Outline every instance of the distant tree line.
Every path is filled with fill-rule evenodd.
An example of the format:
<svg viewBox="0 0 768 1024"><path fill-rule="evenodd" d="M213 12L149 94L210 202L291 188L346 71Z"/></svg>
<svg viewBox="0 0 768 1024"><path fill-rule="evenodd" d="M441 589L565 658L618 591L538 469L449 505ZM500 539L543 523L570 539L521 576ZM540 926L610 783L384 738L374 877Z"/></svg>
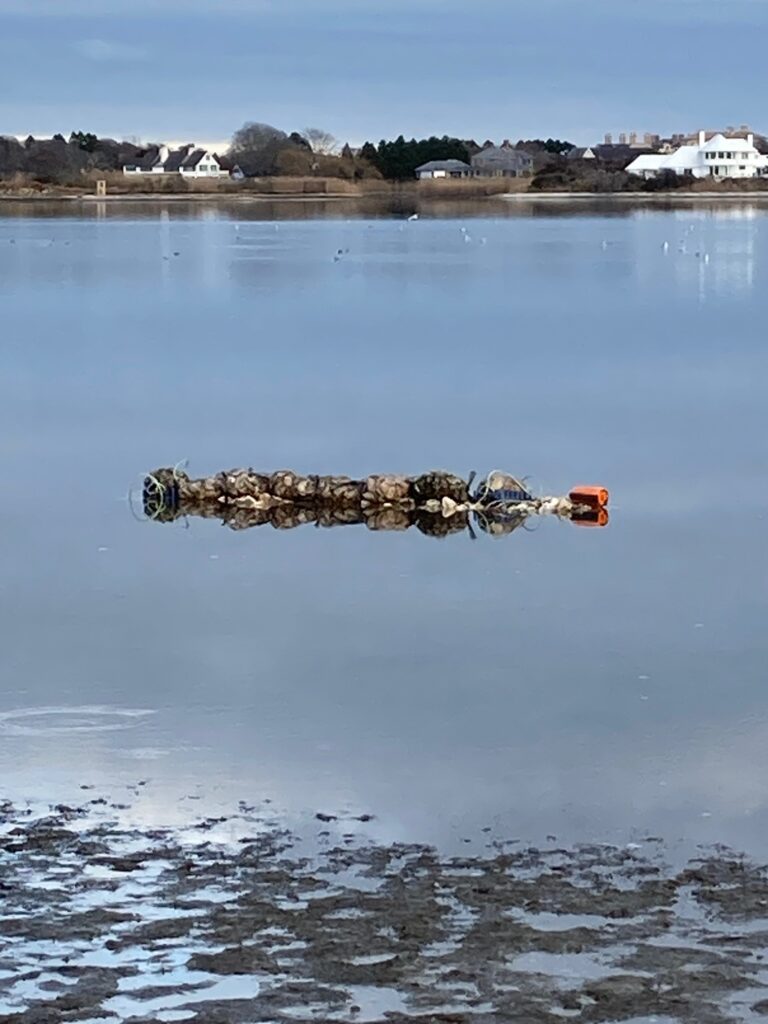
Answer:
<svg viewBox="0 0 768 1024"><path fill-rule="evenodd" d="M0 178L8 179L18 174L22 174L41 182L59 184L76 179L81 173L93 170L104 171L114 171L135 160L143 149L131 143L99 138L93 133L72 132L67 140L60 133L49 139L38 140L30 136L22 143L14 137L0 136Z"/></svg>
<svg viewBox="0 0 768 1024"><path fill-rule="evenodd" d="M340 178L350 180L382 178L393 182L414 180L416 168L428 161L454 159L469 163L474 154L493 143L489 140L483 143L444 135L406 139L402 134L392 140L365 143L360 150L353 151L349 145L341 145L330 132L316 126L289 132L263 122L247 122L234 133L227 154L248 177L277 176ZM131 142L99 137L91 132L76 130L67 138L59 134L50 139L36 139L31 136L22 142L13 137L0 137L0 179L9 179L18 175L48 184L76 183L83 174L91 172L119 172L127 164L136 164L150 147ZM534 188L574 187L570 184L580 176L592 176L602 190L612 183L620 185L621 168L587 168L565 158L574 144L557 138L519 140L513 145L533 155L535 172Z"/></svg>
<svg viewBox="0 0 768 1024"><path fill-rule="evenodd" d="M249 122L235 133L228 153L247 176L272 176L276 175L337 177L351 180L381 175L374 167L354 154L348 145L340 146L331 133L317 127L287 133L268 124ZM0 136L0 179L8 180L18 175L46 184L74 184L86 172L120 172L125 165L137 163L153 146L99 137L87 131L73 131L67 139L60 133L49 139L36 139L30 136L22 142L14 137Z"/></svg>
<svg viewBox="0 0 768 1024"><path fill-rule="evenodd" d="M538 139L528 140L520 140L517 144L517 148L523 149L531 153L542 152L553 155L564 155L576 148L574 144L564 140L549 138L545 140Z"/></svg>
<svg viewBox="0 0 768 1024"><path fill-rule="evenodd" d="M401 135L392 141L382 140L377 144L366 142L360 152L360 157L375 167L385 179L397 181L413 180L416 168L429 161L455 159L468 163L474 154L494 143L490 139L481 145L475 141L446 136L407 140ZM550 138L545 140L539 139L518 141L514 147L532 154L536 165L544 165L552 158L566 153L575 147L569 142Z"/></svg>
<svg viewBox="0 0 768 1024"><path fill-rule="evenodd" d="M381 140L376 147L370 142L364 143L359 156L376 168L384 178L391 180L413 180L416 168L429 161L455 159L468 163L470 156L466 141L446 136L439 138L434 136L419 140L413 138L408 141L401 135L393 141Z"/></svg>
<svg viewBox="0 0 768 1024"><path fill-rule="evenodd" d="M246 176L285 176L306 177L310 176L337 177L351 180L381 176L372 165L354 154L348 145L341 146L330 132L320 128L306 128L301 132L295 131L288 133L272 125L260 122L246 122L233 136L228 154L229 158L238 165Z"/></svg>

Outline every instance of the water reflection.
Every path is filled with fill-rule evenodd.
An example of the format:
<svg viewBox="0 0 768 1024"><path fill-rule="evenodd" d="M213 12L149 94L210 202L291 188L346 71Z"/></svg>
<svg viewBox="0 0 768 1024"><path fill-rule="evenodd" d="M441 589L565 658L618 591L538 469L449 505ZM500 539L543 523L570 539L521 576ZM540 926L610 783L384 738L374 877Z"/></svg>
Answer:
<svg viewBox="0 0 768 1024"><path fill-rule="evenodd" d="M157 469L145 478L142 495L144 516L151 521L169 523L192 516L217 520L237 531L269 524L279 531L309 524L325 527L363 525L373 531L404 531L414 526L425 535L441 538L466 531L474 538L473 522L481 531L496 537L510 534L536 517L551 515L582 526L603 527L608 524L608 490L599 486L581 487L566 496L536 498L518 478L496 470L473 489L474 473L469 481L439 470L417 476L373 475L361 480L330 476L302 476L286 469L267 475L240 468L193 481L184 471L174 467Z"/></svg>
<svg viewBox="0 0 768 1024"><path fill-rule="evenodd" d="M285 814L353 806L377 814L382 834L459 842L465 822L502 822L507 835L623 838L649 830L691 841L724 841L758 850L768 846L766 665L765 396L768 354L761 333L768 293L761 287L768 228L760 203L755 219L584 204L564 210L487 204L409 223L336 204L287 206L289 220L269 221L279 208L115 204L61 217L48 207L0 218L0 456L4 468L0 524L0 712L67 708L81 726L85 708L154 710L122 730L78 732L75 741L2 729L0 771L7 794L70 800L84 783L118 789L152 773L140 811L157 821L188 813L179 796L204 793L207 801L272 798ZM190 456L196 464L328 467L359 479L374 466L415 474L434 464L470 469L480 452L485 463L535 473L534 492L557 494L573 477L610 481L618 510L608 531L578 530L550 517L520 543L429 543L416 530L251 530L247 537L191 517L188 529L139 528L126 511L126 483L139 468ZM694 256L701 239L711 260Z"/></svg>
<svg viewBox="0 0 768 1024"><path fill-rule="evenodd" d="M314 221L320 219L404 219L416 212L426 219L497 218L530 220L598 218L617 220L674 215L684 220L692 217L717 219L723 221L753 220L768 212L768 195L732 200L660 197L644 202L618 195L578 197L527 194L510 197L490 197L469 199L424 197L407 189L387 195L327 198L314 197L274 198L259 196L243 199L211 199L207 197L134 199L117 197L81 200L26 200L0 199L0 213L3 217L45 220L66 218L82 220L154 220L163 215L175 220L287 221Z"/></svg>
<svg viewBox="0 0 768 1024"><path fill-rule="evenodd" d="M759 208L754 204L742 204L734 207L676 211L677 237L670 248L672 256L670 262L679 281L686 286L695 285L698 291L699 301L703 303L716 296L731 297L750 292L755 285L757 255L755 221Z"/></svg>

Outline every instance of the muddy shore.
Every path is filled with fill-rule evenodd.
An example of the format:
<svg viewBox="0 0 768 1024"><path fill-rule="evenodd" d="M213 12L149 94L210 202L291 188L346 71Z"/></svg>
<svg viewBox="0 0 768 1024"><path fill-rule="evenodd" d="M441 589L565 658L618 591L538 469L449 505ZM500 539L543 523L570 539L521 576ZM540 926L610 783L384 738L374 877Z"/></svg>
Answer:
<svg viewBox="0 0 768 1024"><path fill-rule="evenodd" d="M55 1024L67 1021L187 1021L197 1024L316 1021L526 1022L541 1024L655 1019L713 1024L768 1016L768 871L725 849L709 850L676 872L666 867L663 845L656 839L622 848L603 846L528 848L487 835L481 856L445 857L429 845L373 845L361 835L363 818L344 822L320 813L302 838L276 826L265 809L242 807L230 817L198 819L185 829L138 829L119 824L116 809L103 797L88 795L82 807L54 807L42 815L7 802L0 804L0 1024Z"/></svg>

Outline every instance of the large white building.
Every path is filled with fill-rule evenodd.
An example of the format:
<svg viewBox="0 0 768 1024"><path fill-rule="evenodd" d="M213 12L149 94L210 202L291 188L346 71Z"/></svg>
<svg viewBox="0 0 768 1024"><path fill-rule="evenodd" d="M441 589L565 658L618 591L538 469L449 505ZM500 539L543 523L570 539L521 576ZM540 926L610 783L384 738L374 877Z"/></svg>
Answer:
<svg viewBox="0 0 768 1024"><path fill-rule="evenodd" d="M654 177L665 170L681 175L691 175L697 178L712 177L718 179L749 178L768 173L768 158L759 153L754 144L753 134L748 134L746 138L727 137L719 133L708 140L704 131L699 133L698 144L683 146L668 154L657 153L639 156L626 167L627 172L647 178Z"/></svg>

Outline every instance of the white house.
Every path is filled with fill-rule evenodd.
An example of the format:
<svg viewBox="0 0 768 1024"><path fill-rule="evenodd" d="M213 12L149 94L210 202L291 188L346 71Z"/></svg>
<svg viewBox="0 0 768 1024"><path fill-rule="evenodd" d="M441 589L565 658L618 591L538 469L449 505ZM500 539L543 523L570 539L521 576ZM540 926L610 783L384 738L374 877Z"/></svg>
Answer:
<svg viewBox="0 0 768 1024"><path fill-rule="evenodd" d="M751 178L768 172L768 158L759 153L754 144L754 138L751 133L745 138L728 138L719 132L707 141L706 133L701 131L697 144L682 146L670 153L658 153L639 156L626 167L627 172L646 178L651 178L665 171L701 178L712 177L718 179L741 178Z"/></svg>
<svg viewBox="0 0 768 1024"><path fill-rule="evenodd" d="M132 175L179 174L186 178L228 178L233 173L225 161L216 154L189 144L173 151L167 146L152 147L134 163L123 166L124 175Z"/></svg>
<svg viewBox="0 0 768 1024"><path fill-rule="evenodd" d="M464 162L457 159L447 159L430 161L416 168L416 176L420 179L464 178L471 176L472 168Z"/></svg>

